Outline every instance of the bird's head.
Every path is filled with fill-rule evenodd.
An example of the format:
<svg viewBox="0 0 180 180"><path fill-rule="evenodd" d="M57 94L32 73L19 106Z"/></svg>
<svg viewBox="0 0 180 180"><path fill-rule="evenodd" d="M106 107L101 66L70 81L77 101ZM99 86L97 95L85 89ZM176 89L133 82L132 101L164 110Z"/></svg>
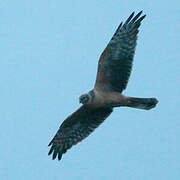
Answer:
<svg viewBox="0 0 180 180"><path fill-rule="evenodd" d="M86 93L86 94L81 95L79 98L79 103L86 104L87 104L90 99L89 94Z"/></svg>

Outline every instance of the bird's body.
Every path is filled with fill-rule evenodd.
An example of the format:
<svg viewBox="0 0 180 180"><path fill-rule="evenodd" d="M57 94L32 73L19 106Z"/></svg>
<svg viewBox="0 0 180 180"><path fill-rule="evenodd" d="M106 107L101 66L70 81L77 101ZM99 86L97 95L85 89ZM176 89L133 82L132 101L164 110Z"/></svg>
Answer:
<svg viewBox="0 0 180 180"><path fill-rule="evenodd" d="M118 92L114 91L104 91L96 89L93 90L88 93L89 97L90 95L90 99L87 103L87 104L90 108L91 106L94 107L114 107L125 106L125 105L127 101L127 97Z"/></svg>
<svg viewBox="0 0 180 180"><path fill-rule="evenodd" d="M138 29L141 23L145 16L141 16L142 12L141 10L135 17L133 12L124 23L125 24L121 23L115 33L99 59L97 75L95 85L93 89L87 93L80 96L79 100L83 105L71 115L67 117L61 125L58 131L52 140L49 144L50 148L49 155L53 153L53 160L58 156L58 160L62 159L62 154L66 152L70 148L85 138L96 128L113 112L113 108L123 106L135 108L140 109L148 110L155 107L158 102L155 98L138 98L126 96L121 93L126 88L130 75L132 67L136 44L137 39Z"/></svg>

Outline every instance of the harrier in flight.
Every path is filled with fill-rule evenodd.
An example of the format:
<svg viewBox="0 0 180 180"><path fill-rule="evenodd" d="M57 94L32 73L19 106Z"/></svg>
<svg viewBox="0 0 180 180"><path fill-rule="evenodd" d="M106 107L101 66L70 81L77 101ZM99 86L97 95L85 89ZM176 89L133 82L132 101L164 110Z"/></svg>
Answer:
<svg viewBox="0 0 180 180"><path fill-rule="evenodd" d="M141 16L142 11L134 16L134 11L125 22L126 23L121 23L112 38L109 43L100 57L98 65L97 75L95 85L93 89L87 93L80 96L78 101L83 104L82 106L64 120L56 134L52 140L48 145L51 146L50 150L48 154L52 154L52 159L58 158L58 160L61 160L63 154L74 145L81 141L85 138L91 133L113 112L113 108L123 106L140 109L149 110L155 107L158 102L157 98L139 98L126 96L122 94L122 91L125 90L129 79L132 67L135 50L136 46L138 30L140 26L141 22L145 17L145 15Z"/></svg>

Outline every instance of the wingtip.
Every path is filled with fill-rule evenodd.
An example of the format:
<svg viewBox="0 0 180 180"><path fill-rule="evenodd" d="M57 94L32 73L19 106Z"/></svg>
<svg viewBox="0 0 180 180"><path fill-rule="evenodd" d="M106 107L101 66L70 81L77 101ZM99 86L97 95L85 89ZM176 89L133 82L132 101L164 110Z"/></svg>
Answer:
<svg viewBox="0 0 180 180"><path fill-rule="evenodd" d="M52 139L51 142L47 145L50 146L51 146L53 141Z"/></svg>
<svg viewBox="0 0 180 180"><path fill-rule="evenodd" d="M59 162L62 158L62 154L60 153L58 153L58 160Z"/></svg>
<svg viewBox="0 0 180 180"><path fill-rule="evenodd" d="M56 158L57 154L57 152L55 150L52 157L52 161L53 160Z"/></svg>
<svg viewBox="0 0 180 180"><path fill-rule="evenodd" d="M143 16L139 18L136 22L138 23L142 21L146 16L147 15L143 15Z"/></svg>
<svg viewBox="0 0 180 180"><path fill-rule="evenodd" d="M143 17L143 20L146 16L146 15L145 13L142 17Z"/></svg>
<svg viewBox="0 0 180 180"><path fill-rule="evenodd" d="M143 13L143 10L142 10L136 15L140 15L139 16ZM142 16L143 17L147 16L146 15L146 14Z"/></svg>
<svg viewBox="0 0 180 180"><path fill-rule="evenodd" d="M48 155L51 155L53 151L53 150L52 146L48 153Z"/></svg>
<svg viewBox="0 0 180 180"><path fill-rule="evenodd" d="M62 153L58 152L60 153L58 153L54 151L53 155L52 156L52 160L55 160L57 156L59 162L62 158ZM52 153L52 151L49 151L48 155L51 155Z"/></svg>
<svg viewBox="0 0 180 180"><path fill-rule="evenodd" d="M143 10L142 10L138 12L139 15L143 13ZM133 11L130 16L135 14L135 11Z"/></svg>
<svg viewBox="0 0 180 180"><path fill-rule="evenodd" d="M133 16L134 16L135 12L134 10L130 15L128 19L130 20Z"/></svg>
<svg viewBox="0 0 180 180"><path fill-rule="evenodd" d="M134 16L135 12L136 11L133 11L130 16Z"/></svg>

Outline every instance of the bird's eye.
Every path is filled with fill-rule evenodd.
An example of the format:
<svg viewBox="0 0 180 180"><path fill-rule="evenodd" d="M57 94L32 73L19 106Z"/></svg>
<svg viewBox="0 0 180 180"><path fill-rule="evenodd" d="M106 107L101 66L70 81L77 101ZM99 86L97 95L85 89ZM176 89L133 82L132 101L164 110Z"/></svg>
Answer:
<svg viewBox="0 0 180 180"><path fill-rule="evenodd" d="M83 99L84 103L85 102L88 100L88 96L84 96Z"/></svg>

